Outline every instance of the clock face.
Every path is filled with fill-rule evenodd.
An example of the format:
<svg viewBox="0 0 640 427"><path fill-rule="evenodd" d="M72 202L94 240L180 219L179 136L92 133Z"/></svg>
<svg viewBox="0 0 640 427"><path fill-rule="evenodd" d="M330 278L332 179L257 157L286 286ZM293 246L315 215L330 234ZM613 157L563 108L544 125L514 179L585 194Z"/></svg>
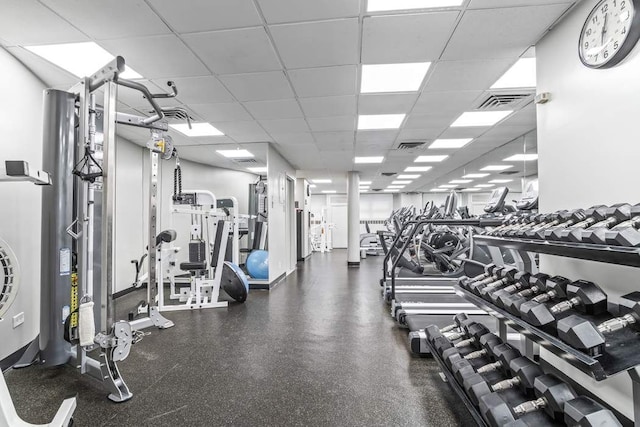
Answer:
<svg viewBox="0 0 640 427"><path fill-rule="evenodd" d="M602 0L591 12L582 30L579 49L580 58L584 65L593 68L606 68L614 66L627 56L634 47L640 36L640 27L636 13L636 0Z"/></svg>

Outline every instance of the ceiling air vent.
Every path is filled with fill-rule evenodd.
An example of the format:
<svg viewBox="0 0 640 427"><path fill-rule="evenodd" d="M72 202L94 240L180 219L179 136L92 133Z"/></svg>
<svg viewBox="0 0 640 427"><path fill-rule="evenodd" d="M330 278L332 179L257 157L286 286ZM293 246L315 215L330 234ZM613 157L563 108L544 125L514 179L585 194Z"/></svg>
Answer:
<svg viewBox="0 0 640 427"><path fill-rule="evenodd" d="M378 189L372 189L372 191L377 192L379 192L383 190L380 188L376 188Z"/></svg>
<svg viewBox="0 0 640 427"><path fill-rule="evenodd" d="M501 174L499 175L514 175L519 173L519 171L504 171L499 173Z"/></svg>
<svg viewBox="0 0 640 427"><path fill-rule="evenodd" d="M248 158L246 159L235 159L234 162L244 164L254 164L258 162L254 159L252 158Z"/></svg>
<svg viewBox="0 0 640 427"><path fill-rule="evenodd" d="M386 177L390 177L395 175L398 173L392 172L383 172L381 175Z"/></svg>
<svg viewBox="0 0 640 427"><path fill-rule="evenodd" d="M524 93L508 94L492 94L487 97L479 106L476 110L494 110L503 108L508 107L512 107L525 102L525 101L533 96L531 93Z"/></svg>
<svg viewBox="0 0 640 427"><path fill-rule="evenodd" d="M418 148L422 147L425 143L424 141L417 141L413 142L403 142L399 144L398 149L401 150L409 150Z"/></svg>

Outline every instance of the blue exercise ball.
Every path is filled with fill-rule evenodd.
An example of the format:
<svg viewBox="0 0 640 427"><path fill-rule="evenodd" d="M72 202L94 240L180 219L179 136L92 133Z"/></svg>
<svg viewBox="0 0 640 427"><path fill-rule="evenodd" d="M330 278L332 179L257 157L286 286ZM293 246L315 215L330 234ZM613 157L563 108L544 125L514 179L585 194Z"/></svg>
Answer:
<svg viewBox="0 0 640 427"><path fill-rule="evenodd" d="M252 278L259 279L269 279L269 272L268 251L260 250L254 250L249 256L246 261L246 266L247 270Z"/></svg>

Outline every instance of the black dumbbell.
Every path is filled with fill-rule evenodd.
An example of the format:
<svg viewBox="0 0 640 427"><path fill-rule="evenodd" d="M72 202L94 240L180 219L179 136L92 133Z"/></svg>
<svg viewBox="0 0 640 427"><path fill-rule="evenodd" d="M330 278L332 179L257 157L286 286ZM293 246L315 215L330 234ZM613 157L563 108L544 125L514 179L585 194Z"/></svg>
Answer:
<svg viewBox="0 0 640 427"><path fill-rule="evenodd" d="M605 243L613 246L640 247L640 205L631 206L630 213L630 219L617 225L613 229L605 231Z"/></svg>
<svg viewBox="0 0 640 427"><path fill-rule="evenodd" d="M554 230L563 229L574 225L581 221L586 219L585 209L575 209L570 211L566 211L560 214L561 219L560 223L553 226L546 227L536 233L536 238L543 239L551 239L551 236Z"/></svg>
<svg viewBox="0 0 640 427"><path fill-rule="evenodd" d="M575 228L573 229L565 235L563 234L564 239L572 242L579 243L583 241L582 237L584 232L592 228L598 228L603 227L608 228L621 222L629 218L627 213L629 205L624 203L612 205L613 206L600 210L599 212L604 215L604 218L587 227L581 228Z"/></svg>
<svg viewBox="0 0 640 427"><path fill-rule="evenodd" d="M580 350L585 351L594 356L598 355L602 353L605 341L605 335L628 327L640 332L640 292L635 291L620 297L619 305L619 317L608 320L596 326L591 322L578 316L570 316L558 322L558 337L567 343Z"/></svg>
<svg viewBox="0 0 640 427"><path fill-rule="evenodd" d="M506 226L496 230L492 231L492 235L502 236L507 232L514 229L518 228L523 227L535 221L539 214L531 214L529 215L523 215L509 222Z"/></svg>
<svg viewBox="0 0 640 427"><path fill-rule="evenodd" d="M503 343L499 337L492 333L483 334L478 341L479 346L481 349L467 354L463 356L459 347L454 347L447 349L442 352L442 357L446 365L451 369L452 364L457 361L463 359L470 360L474 360L481 357L492 355L494 347Z"/></svg>
<svg viewBox="0 0 640 427"><path fill-rule="evenodd" d="M537 399L522 403L512 408L498 393L491 393L481 397L479 406L482 416L490 426L502 426L519 418L527 414L540 410L544 410L548 416L556 420L560 421L564 419L564 409L565 403L578 397L572 387L555 376L550 374L546 374L536 378L534 382L534 392Z"/></svg>
<svg viewBox="0 0 640 427"><path fill-rule="evenodd" d="M471 375L475 372L475 369L471 363L471 362L465 359L461 359L452 363L451 368L451 372L458 383L461 385L463 384L463 379Z"/></svg>
<svg viewBox="0 0 640 427"><path fill-rule="evenodd" d="M513 373L513 377L504 380L491 385L486 381L482 375L476 373L464 379L463 386L467 395L474 404L479 405L479 398L492 392L498 392L517 387L528 396L533 396L534 382L536 378L544 374L539 365L525 357L520 357L510 361L510 369Z"/></svg>
<svg viewBox="0 0 640 427"><path fill-rule="evenodd" d="M560 241L564 240L568 240L568 235L575 230L581 230L606 219L606 216L608 207L603 205L599 205L587 209L584 213L585 219L572 225L572 226L564 228L557 228L552 231L550 235L544 235L547 239Z"/></svg>
<svg viewBox="0 0 640 427"><path fill-rule="evenodd" d="M547 274L541 273L536 273L529 278L529 287L511 295L501 295L497 303L507 311L513 315L520 316L520 306L531 298L543 292L546 288L546 281L550 278Z"/></svg>
<svg viewBox="0 0 640 427"><path fill-rule="evenodd" d="M508 295L512 295L517 292L524 289L529 288L532 275L527 272L522 272L517 274L514 278L514 282L503 288L490 293L489 298L493 304L503 308L503 303L502 298Z"/></svg>
<svg viewBox="0 0 640 427"><path fill-rule="evenodd" d="M566 402L564 406L564 422L570 427L614 427L622 425L612 412L593 400L585 396L581 396Z"/></svg>
<svg viewBox="0 0 640 427"><path fill-rule="evenodd" d="M617 225L627 221L631 218L631 205L626 204L617 207L611 211L612 213L607 220L592 226L587 229L582 231L581 236L581 243L601 244L605 244L606 240L605 241L606 232Z"/></svg>
<svg viewBox="0 0 640 427"><path fill-rule="evenodd" d="M508 269L513 269L513 267L503 267L505 266L494 269L491 275L483 279L466 283L462 286L466 289L472 292L477 287L482 287L487 285L500 278L502 272Z"/></svg>
<svg viewBox="0 0 640 427"><path fill-rule="evenodd" d="M583 280L579 280L570 284L566 288L567 300L558 303L552 306L547 306L536 302L530 303L523 303L520 308L521 312L521 318L534 326L546 326L554 323L557 315L572 309L588 314L595 315L601 314L607 312L607 296L595 283Z"/></svg>
<svg viewBox="0 0 640 427"><path fill-rule="evenodd" d="M461 333L465 333L466 329L470 326L476 323L473 319L468 318L467 313L462 313L455 316L454 319L456 327ZM444 337L446 338L444 334L446 333L450 335L453 333L457 333L459 332L448 331L442 332L440 328L436 325L431 325L425 328L425 332L427 339L432 343L436 337ZM449 328L448 325L445 329Z"/></svg>
<svg viewBox="0 0 640 427"><path fill-rule="evenodd" d="M518 273L517 269L513 267L506 267L498 271L494 280L490 280L491 278L486 279L478 282L471 283L468 288L468 290L477 295L480 295L480 290L487 286L492 285L496 282L500 282L504 280L512 280L514 276Z"/></svg>
<svg viewBox="0 0 640 427"><path fill-rule="evenodd" d="M453 317L454 323L439 329L439 332L444 334L453 331L462 327L463 322L469 320L468 315L465 313L460 313L456 315Z"/></svg>
<svg viewBox="0 0 640 427"><path fill-rule="evenodd" d="M506 374L511 376L514 374L510 370L510 362L515 359L522 356L520 352L509 344L507 343L503 343L493 348L493 357L497 360L494 362L477 368L477 373L482 374L500 370Z"/></svg>
<svg viewBox="0 0 640 427"><path fill-rule="evenodd" d="M530 215L508 215L503 221L501 225L490 230L487 234L492 235L497 235L506 230L527 222Z"/></svg>
<svg viewBox="0 0 640 427"><path fill-rule="evenodd" d="M527 282L530 276L530 273L521 271L518 271L514 274L506 274L505 277L498 281L494 282L479 290L480 296L485 299L491 299L490 297L493 293L502 288L513 284L521 280Z"/></svg>
<svg viewBox="0 0 640 427"><path fill-rule="evenodd" d="M546 223L547 221L551 221L551 214L538 214L533 217L531 221L524 225L507 231L507 232L503 233L504 236L512 237L516 237L521 235L528 230L542 225Z"/></svg>
<svg viewBox="0 0 640 427"><path fill-rule="evenodd" d="M523 278L524 280L519 280L512 284L498 291L491 295L491 298L498 307L506 308L506 303L512 299L522 295L523 297L530 294L538 293L536 287L540 282L544 287L544 282L549 276L543 273L536 273Z"/></svg>
<svg viewBox="0 0 640 427"><path fill-rule="evenodd" d="M459 279L458 284L463 287L466 287L467 284L487 278L493 275L494 270L500 267L492 263L484 266L484 273L471 278L469 277L463 277Z"/></svg>
<svg viewBox="0 0 640 427"><path fill-rule="evenodd" d="M565 221L566 216L568 215L568 211L562 210L550 214L548 220L544 223L538 226L530 228L523 233L521 233L521 237L532 238L537 238L539 232L543 232L545 230L550 227L556 226L561 223Z"/></svg>
<svg viewBox="0 0 640 427"><path fill-rule="evenodd" d="M563 299L567 297L566 291L566 287L572 282L565 277L557 275L546 279L544 286L544 292L530 299L534 302L541 303L547 302L552 300L556 300Z"/></svg>
<svg viewBox="0 0 640 427"><path fill-rule="evenodd" d="M475 322L471 322L463 325L463 331L445 336L443 335L433 339L432 344L438 353L441 356L446 349L454 347L454 341L467 336L479 337L490 331L483 325ZM435 332L431 332L431 336L435 336Z"/></svg>

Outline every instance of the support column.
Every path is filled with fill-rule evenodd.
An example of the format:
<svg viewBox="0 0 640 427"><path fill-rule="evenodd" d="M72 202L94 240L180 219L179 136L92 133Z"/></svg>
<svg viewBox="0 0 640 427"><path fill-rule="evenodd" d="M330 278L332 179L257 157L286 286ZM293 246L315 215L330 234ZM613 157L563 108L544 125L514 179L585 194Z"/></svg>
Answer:
<svg viewBox="0 0 640 427"><path fill-rule="evenodd" d="M347 195L347 206L348 212L347 216L348 228L348 267L359 267L360 263L360 216L359 183L360 181L358 172L348 172Z"/></svg>

